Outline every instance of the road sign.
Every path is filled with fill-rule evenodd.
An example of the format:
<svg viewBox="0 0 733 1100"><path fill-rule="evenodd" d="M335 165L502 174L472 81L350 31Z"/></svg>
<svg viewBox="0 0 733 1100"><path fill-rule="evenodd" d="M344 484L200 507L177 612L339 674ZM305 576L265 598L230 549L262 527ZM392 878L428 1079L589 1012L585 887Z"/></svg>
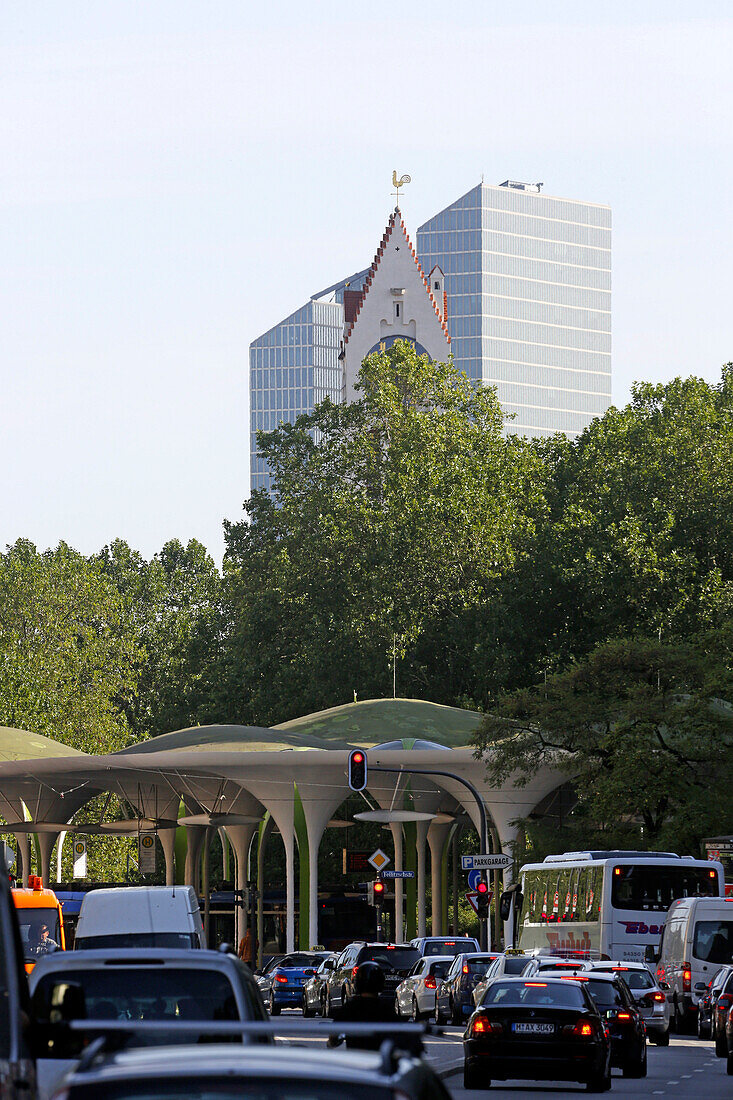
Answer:
<svg viewBox="0 0 733 1100"><path fill-rule="evenodd" d="M499 869L506 868L512 865L514 861L511 856L503 854L479 854L477 855L465 855L461 857L461 864L462 870L471 871L477 869Z"/></svg>
<svg viewBox="0 0 733 1100"><path fill-rule="evenodd" d="M74 879L78 879L85 878L87 874L87 848L86 839L81 837L75 837L73 845L73 875Z"/></svg>
<svg viewBox="0 0 733 1100"><path fill-rule="evenodd" d="M467 891L464 896L473 909L477 916L479 911L479 894L475 891ZM483 895L482 900L485 904L489 905L493 895L493 891L488 891L488 894Z"/></svg>
<svg viewBox="0 0 733 1100"><path fill-rule="evenodd" d="M483 875L482 871L478 869L469 871L467 879L469 891L475 891L480 881L482 881Z"/></svg>
<svg viewBox="0 0 733 1100"><path fill-rule="evenodd" d="M382 872L382 877L386 879L415 879L415 872L402 870L401 871L395 870L387 870Z"/></svg>
<svg viewBox="0 0 733 1100"><path fill-rule="evenodd" d="M143 832L139 834L139 842L138 865L139 871L144 874L151 873L155 873L156 867L155 832Z"/></svg>
<svg viewBox="0 0 733 1100"><path fill-rule="evenodd" d="M377 872L381 872L391 861L390 857L380 849L377 849L369 858L368 862L374 867Z"/></svg>

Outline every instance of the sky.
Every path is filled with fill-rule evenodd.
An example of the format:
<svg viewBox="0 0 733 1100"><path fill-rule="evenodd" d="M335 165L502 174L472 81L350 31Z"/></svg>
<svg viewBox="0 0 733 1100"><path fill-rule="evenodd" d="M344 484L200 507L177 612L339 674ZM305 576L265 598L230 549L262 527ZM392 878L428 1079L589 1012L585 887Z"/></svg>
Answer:
<svg viewBox="0 0 733 1100"><path fill-rule="evenodd" d="M616 405L626 404L634 380L660 382L694 373L714 383L733 352L731 281L733 146L733 10L727 0L578 3L406 0L357 4L279 0L256 6L236 0L36 0L0 8L0 463L0 547L28 537L42 550L64 540L88 555L120 537L149 558L170 538L200 539L219 563L224 549L222 520L239 520L248 490L248 344L323 287L370 263L392 205L391 170L413 177L400 204L410 231L480 181L543 180L546 194L611 204L613 216L613 392Z"/></svg>

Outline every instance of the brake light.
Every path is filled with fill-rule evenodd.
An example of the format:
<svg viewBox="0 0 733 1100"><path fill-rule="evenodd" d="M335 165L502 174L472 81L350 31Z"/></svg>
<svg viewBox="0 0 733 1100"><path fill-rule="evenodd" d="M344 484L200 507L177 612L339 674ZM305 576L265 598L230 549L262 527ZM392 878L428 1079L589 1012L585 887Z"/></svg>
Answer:
<svg viewBox="0 0 733 1100"><path fill-rule="evenodd" d="M445 946L455 946L455 941L445 941Z"/></svg>
<svg viewBox="0 0 733 1100"><path fill-rule="evenodd" d="M631 1020L631 1016L628 1012L618 1011L616 1018L618 1020L627 1021Z"/></svg>
<svg viewBox="0 0 733 1100"><path fill-rule="evenodd" d="M355 979L359 968L358 965L354 965L352 969L351 975L353 980L354 979Z"/></svg>
<svg viewBox="0 0 733 1100"><path fill-rule="evenodd" d="M685 961L683 964L682 976L683 984L683 992L691 992L691 964Z"/></svg>
<svg viewBox="0 0 733 1100"><path fill-rule="evenodd" d="M467 964L464 964L462 968L462 973L464 974L468 974L469 972L469 968Z"/></svg>
<svg viewBox="0 0 733 1100"><path fill-rule="evenodd" d="M611 968L614 972L627 972L629 968L624 966L615 966Z"/></svg>
<svg viewBox="0 0 733 1100"><path fill-rule="evenodd" d="M716 1007L719 1012L723 1011L723 1012L727 1011L728 1007L733 1004L733 994L724 993L719 996L716 1003Z"/></svg>
<svg viewBox="0 0 733 1100"><path fill-rule="evenodd" d="M525 987L530 988L547 988L547 983L539 982L530 982L525 982Z"/></svg>
<svg viewBox="0 0 733 1100"><path fill-rule="evenodd" d="M574 1025L568 1024L563 1029L563 1033L567 1035L572 1035L581 1038L589 1038L593 1036L594 1031L592 1022L583 1018L579 1018Z"/></svg>
<svg viewBox="0 0 733 1100"><path fill-rule="evenodd" d="M559 975L561 980L570 981L586 982L590 979L586 976L580 975Z"/></svg>
<svg viewBox="0 0 733 1100"><path fill-rule="evenodd" d="M471 1035L501 1034L503 1031L503 1026L499 1023L492 1023L486 1016L477 1016L473 1021L471 1027Z"/></svg>
<svg viewBox="0 0 733 1100"><path fill-rule="evenodd" d="M437 989L436 977L429 975L425 979L424 984L425 988L430 989Z"/></svg>
<svg viewBox="0 0 733 1100"><path fill-rule="evenodd" d="M651 994L651 998L653 1002L660 1003L664 1003L666 999L665 994L658 991Z"/></svg>
<svg viewBox="0 0 733 1100"><path fill-rule="evenodd" d="M274 976L275 980L283 984L287 984L288 980L287 976L277 973Z"/></svg>

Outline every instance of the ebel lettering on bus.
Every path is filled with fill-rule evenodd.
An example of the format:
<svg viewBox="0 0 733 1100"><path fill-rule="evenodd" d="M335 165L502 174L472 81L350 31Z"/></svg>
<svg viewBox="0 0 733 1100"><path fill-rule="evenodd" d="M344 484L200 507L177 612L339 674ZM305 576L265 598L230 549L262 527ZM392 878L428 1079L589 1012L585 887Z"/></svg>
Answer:
<svg viewBox="0 0 733 1100"><path fill-rule="evenodd" d="M626 921L619 921L625 928L626 934L637 935L644 935L648 934L657 935L661 935L663 925L648 925L642 922Z"/></svg>

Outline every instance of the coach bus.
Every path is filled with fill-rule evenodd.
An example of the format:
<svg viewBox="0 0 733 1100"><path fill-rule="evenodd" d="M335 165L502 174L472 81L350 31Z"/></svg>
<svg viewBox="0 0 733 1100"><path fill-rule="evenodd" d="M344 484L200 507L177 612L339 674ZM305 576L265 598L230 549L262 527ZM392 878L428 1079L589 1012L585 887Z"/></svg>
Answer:
<svg viewBox="0 0 733 1100"><path fill-rule="evenodd" d="M540 949L561 954L642 962L647 944L658 945L668 908L674 900L690 896L723 897L725 893L723 868L720 862L666 853L623 851L590 851L548 856L542 863L524 865L520 872L522 900L517 927L518 946L526 951Z"/></svg>

